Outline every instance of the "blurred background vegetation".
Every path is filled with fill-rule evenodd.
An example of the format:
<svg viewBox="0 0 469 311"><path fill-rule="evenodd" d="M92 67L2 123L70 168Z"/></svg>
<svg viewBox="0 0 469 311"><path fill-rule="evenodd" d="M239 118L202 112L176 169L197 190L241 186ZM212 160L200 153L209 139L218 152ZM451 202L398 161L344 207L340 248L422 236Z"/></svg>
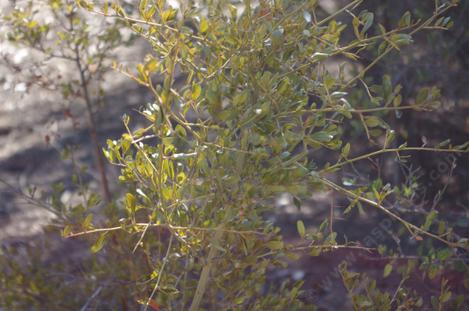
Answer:
<svg viewBox="0 0 469 311"><path fill-rule="evenodd" d="M42 295L56 301L69 300L57 310L83 301L93 293L90 285L81 279L84 266L97 265L105 273L106 263L89 260L87 242L72 240L63 240L53 234L54 228L44 229L52 217L39 202L53 194L54 187L60 194L57 200L68 202L76 199L77 189L69 177L78 170L91 189L97 190L99 186L97 172L87 169L93 165L92 145L88 138L83 108L54 95L54 90L46 90L32 83L22 84L23 78L32 74L23 70L25 64L38 56L27 49L18 49L2 38L0 42L0 84L0 95L3 100L0 104L0 228L0 240L4 252L20 260L8 263L12 279L33 277L35 284L24 302L40 300ZM455 25L448 31L426 31L415 35L413 44L403 48L400 54L393 52L370 71L369 78L380 84L385 74L392 76L392 84L402 84L404 97L408 100L417 98L416 90L424 86L437 86L442 90L441 106L434 111L408 111L394 114L386 120L397 132L396 146L405 140L414 146L425 144L433 146L447 139L458 145L469 139L469 18L469 1L461 1L458 7L449 12ZM384 167L382 171L343 172L342 179L353 178L356 183L366 182L378 174L384 182L404 183L416 194L407 201L401 201L399 208L426 213L437 203L446 217L453 220L462 232L469 232L469 156L451 157L429 153L415 153L407 165L397 164L391 161L376 164ZM123 112L138 117L137 110L152 97L145 90L115 73L102 75L104 95L99 102L107 114L97 114L100 142L103 146L107 138L114 139L125 131L121 119ZM273 275L275 283L289 277L304 280L313 293L315 303L327 311L344 307L345 302L336 298L345 292L336 276L330 277L330 272L351 253L339 251L337 253L306 259ZM292 240L296 236L295 223L300 217L309 225L320 225L318 221L330 212L331 196L314 196L299 213L291 197L283 196L278 199L276 213L272 216ZM375 20L379 20L387 29L407 11L422 19L434 10L434 1L394 0L370 0L363 3L362 8L375 13ZM337 219L334 229L358 240L365 240L383 219L377 215L365 216L358 213L345 221ZM378 278L381 288L396 287L396 279L379 279L386 262L370 256L359 261L354 261L348 266ZM148 47L134 44L116 49L116 59L132 67L148 51ZM43 76L56 74L57 80L73 73L73 69L64 64L49 66L45 64ZM467 294L469 287L467 276L450 271L447 277L456 285L458 293ZM347 1L324 0L318 2L324 16L347 3ZM432 294L440 290L439 283L426 283L414 276L416 286ZM119 193L116 168L107 166L112 192ZM387 231L389 227L384 226L381 233L386 243L393 244L396 240ZM364 68L376 57L371 50L368 56L358 60ZM41 277L41 269L61 271L47 279ZM352 140L363 131L357 126L350 128L349 135ZM0 5L1 12L8 12L15 4L15 0ZM29 189L34 184L37 199L31 200ZM349 231L349 222L362 223ZM413 247L412 241L403 242L403 247ZM129 290L128 284L122 284L118 290ZM55 289L63 286L66 290L56 294ZM28 263L29 269L21 267L22 260ZM10 286L3 279L0 289ZM83 287L81 295L76 293L79 286ZM330 284L316 282L330 279ZM47 293L43 293L37 288L47 288ZM63 151L72 149L79 146L73 153ZM346 202L335 201L340 206Z"/></svg>

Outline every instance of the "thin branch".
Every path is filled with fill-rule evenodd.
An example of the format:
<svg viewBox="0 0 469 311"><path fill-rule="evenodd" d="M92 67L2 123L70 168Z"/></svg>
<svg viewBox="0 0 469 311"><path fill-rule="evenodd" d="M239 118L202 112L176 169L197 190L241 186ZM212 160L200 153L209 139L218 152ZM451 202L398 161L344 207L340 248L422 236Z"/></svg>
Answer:
<svg viewBox="0 0 469 311"><path fill-rule="evenodd" d="M315 25L313 26L317 27L322 25L333 19L344 12L345 12L350 9L352 9L361 4L362 1L363 3L363 0L356 0L354 1L353 1L332 14L320 21Z"/></svg>
<svg viewBox="0 0 469 311"><path fill-rule="evenodd" d="M407 105L408 106L388 107L362 108L346 108L339 106L340 107L320 108L304 109L287 112L280 113L276 115L280 117L287 116L294 114L303 114L315 112L349 112L353 114L358 114L369 113L389 111L410 110L424 110L427 108L423 106Z"/></svg>
<svg viewBox="0 0 469 311"><path fill-rule="evenodd" d="M158 278L154 288L147 301L145 305L144 311L146 311L151 302L152 299L158 289L163 273L164 270L166 265L169 260L170 252L172 246L173 236L172 234L171 236L168 245L165 257L164 257L162 265L158 273Z"/></svg>
<svg viewBox="0 0 469 311"><path fill-rule="evenodd" d="M358 199L358 200L368 204L377 208L392 218L398 221L404 225L409 231L413 236L417 232L423 235L430 237L443 243L451 247L456 248L460 248L464 249L469 250L469 246L465 246L458 243L452 242L445 239L439 236L425 230L405 220L398 215L392 212L381 204L357 194L334 183L323 177L318 178L328 187L354 199Z"/></svg>
<svg viewBox="0 0 469 311"><path fill-rule="evenodd" d="M398 153L404 151L428 151L432 152L455 153L465 153L469 152L465 150L453 149L434 148L430 147L403 147L399 148L387 148L368 153L351 159L347 159L343 161L331 166L324 169L319 173L322 173L334 170L343 166L347 164L377 156L381 154L388 153L396 152Z"/></svg>
<svg viewBox="0 0 469 311"><path fill-rule="evenodd" d="M359 250L369 252L376 251L376 249L375 248L371 248L365 247L358 245L336 245L325 244L321 245L315 245L301 246L289 248L284 249L293 252L300 252L307 251L315 249L326 250L332 251L335 250L344 249L348 249ZM269 256L278 254L284 250L282 249L283 250L275 251L270 251L261 255L257 256L258 259L263 258Z"/></svg>
<svg viewBox="0 0 469 311"><path fill-rule="evenodd" d="M80 310L81 311L86 311L88 307L92 300L98 296L102 289L102 286L99 286L82 307Z"/></svg>
<svg viewBox="0 0 469 311"><path fill-rule="evenodd" d="M135 227L140 227L144 228L148 226L158 228L164 228L172 230L202 231L213 231L220 230L227 233L232 233L241 235L245 234L250 235L268 236L268 234L262 232L250 230L244 230L222 229L215 228L193 227L175 226L167 224L156 224L140 223L136 223L129 226L130 227L134 226ZM113 231L124 230L127 228L124 226L115 226L117 227L99 228L79 232L75 233L71 233L66 236L66 238L72 238L87 235L100 233Z"/></svg>
<svg viewBox="0 0 469 311"><path fill-rule="evenodd" d="M4 179L0 178L0 183L4 184L9 190L9 191L18 195L22 198L27 202L35 206L41 207L57 216L58 218L63 220L64 216L56 210L53 206L35 198L23 192L22 190L17 188L6 181Z"/></svg>
<svg viewBox="0 0 469 311"><path fill-rule="evenodd" d="M383 58L392 51L395 47L391 44L384 52L378 56L367 66L363 69L354 77L346 83L343 89L347 89L349 87L357 80L362 78L366 72L367 72L379 62ZM435 11L434 14L413 30L409 32L410 37L411 36L423 29L426 29L432 21L453 7L458 5L450 3L447 7L444 8L439 11Z"/></svg>

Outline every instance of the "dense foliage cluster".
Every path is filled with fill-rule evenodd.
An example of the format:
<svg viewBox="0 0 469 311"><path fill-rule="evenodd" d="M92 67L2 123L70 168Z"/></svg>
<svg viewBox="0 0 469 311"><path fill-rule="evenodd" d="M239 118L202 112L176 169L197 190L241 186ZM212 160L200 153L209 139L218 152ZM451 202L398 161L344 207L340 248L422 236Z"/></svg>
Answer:
<svg viewBox="0 0 469 311"><path fill-rule="evenodd" d="M261 1L255 5L248 0L239 3L224 1L192 2L141 1L137 7L123 7L115 3L96 4L81 0L76 5L102 18L118 20L152 46L152 51L135 69L113 64L116 69L150 90L155 99L139 111L147 126L136 129L128 116L122 118L127 131L120 139L109 140L104 156L121 169L119 180L125 191L121 199L102 208L104 216L97 222L82 206L69 208L74 219L63 228L63 236L71 238L86 236L94 240L91 250L95 255L83 261L87 268L76 289L97 309L134 308L136 303L155 310L239 310L310 310L303 293L302 282L286 281L281 284L269 283L269 273L307 253L312 256L346 247L368 250L370 246L344 240L329 228L327 218L319 228L307 227L300 219L296 224L301 243L286 243L279 228L269 219L277 196L288 192L299 209L312 192L332 190L349 199L344 215L359 209L369 214L378 211L395 222L396 236L409 235L419 243L418 255L425 259L420 264L414 258L399 266L397 273L405 281L415 268L431 276L456 261L469 248L468 241L432 211L423 217L408 219L391 203L410 194L406 185L385 184L378 176L368 184L357 185L350 181L338 182L343 169L372 158L391 155L403 162L410 151L447 152L457 154L468 151L467 145L411 146L395 144L395 132L385 120L388 115L408 110L429 110L439 105L439 90L430 86L416 90L413 99L401 97L401 85L393 84L390 75L374 82L366 73L381 59L411 43L416 32L434 28L443 29L451 25L446 13L457 1L435 1L434 13L424 19L415 19L410 11L403 14L391 30L374 20L374 14L360 8L361 1L353 1L326 18L318 9L317 1ZM339 271L356 310L412 309L431 303L435 308L463 303L463 297L454 297L444 281L439 295L426 302L403 284L395 294L382 291L366 276L350 272L344 263ZM38 277L22 273L11 263L2 276L1 287L13 289L0 302L11 307L25 307L15 296L32 296L28 303L53 305L60 297ZM347 132L356 128L367 144L367 150L355 145ZM32 20L24 27L15 29L23 35L18 40L28 40L36 26ZM394 259L402 255L391 247L379 246L380 253ZM374 59L366 67L357 65L362 53L373 53ZM75 309L80 302L71 300L62 304ZM385 266L385 277L392 273L393 262Z"/></svg>

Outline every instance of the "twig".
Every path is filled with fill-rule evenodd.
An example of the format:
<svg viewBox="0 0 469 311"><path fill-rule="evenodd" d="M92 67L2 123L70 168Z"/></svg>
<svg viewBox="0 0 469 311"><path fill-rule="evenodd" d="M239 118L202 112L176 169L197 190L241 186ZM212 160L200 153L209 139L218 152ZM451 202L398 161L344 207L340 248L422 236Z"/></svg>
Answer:
<svg viewBox="0 0 469 311"><path fill-rule="evenodd" d="M86 310L88 306L94 298L96 298L99 294L102 289L102 286L99 286L89 298L86 302L82 307L80 310L81 311L86 311Z"/></svg>
<svg viewBox="0 0 469 311"><path fill-rule="evenodd" d="M375 248L371 248L365 247L358 245L330 245L324 244L326 245L316 245L300 246L291 248L287 248L284 250L295 252L299 252L311 250L313 249L328 250L333 251L331 250L346 249L351 249L365 251L371 253L372 251L376 251L376 249ZM277 254L281 251L284 251L282 250L278 251L270 251L261 255L257 256L258 259Z"/></svg>
<svg viewBox="0 0 469 311"><path fill-rule="evenodd" d="M366 72L367 72L379 62L383 58L392 51L395 47L391 45L381 54L376 57L371 63L362 70L354 77L346 83L343 89L347 89L349 87L357 80L362 78ZM436 18L444 13L451 8L456 6L456 4L450 4L444 8L439 11L435 11L433 15L422 23L417 27L413 30L409 32L410 37L411 36L423 29L424 29Z"/></svg>
<svg viewBox="0 0 469 311"><path fill-rule="evenodd" d="M171 246L172 248L173 235L171 235L166 253L161 267L158 273L158 278L154 288L148 299L146 304L144 310L145 311L147 310L149 305L159 286L162 276L164 269L169 258L170 252Z"/></svg>
<svg viewBox="0 0 469 311"><path fill-rule="evenodd" d="M400 282L394 293L394 294L390 302L390 305L392 305L396 298L400 288L401 288L407 279L407 277L404 277Z"/></svg>
<svg viewBox="0 0 469 311"><path fill-rule="evenodd" d="M251 230L243 230L223 229L215 228L193 227L174 226L167 224L157 224L139 223L135 223L130 226L147 228L147 226L161 228L166 228L172 230L177 230L200 231L215 231L220 230L227 233L231 233L243 235L244 234L250 234L263 236L267 236L269 234L265 233ZM67 238L72 238L92 234L121 230L125 230L126 228L122 226L115 226L117 227L99 228L93 229L70 234L65 237Z"/></svg>
<svg viewBox="0 0 469 311"><path fill-rule="evenodd" d="M9 191L18 195L24 199L27 202L33 205L43 208L48 211L52 213L61 219L64 219L63 215L58 212L54 207L27 194L22 191L22 190L15 187L6 181L1 178L0 179L0 183L4 184L7 188L11 189Z"/></svg>
<svg viewBox="0 0 469 311"><path fill-rule="evenodd" d="M428 151L435 152L458 153L465 153L469 152L465 150L453 149L434 148L430 147L400 147L396 148L386 148L382 149L362 155L351 159L347 159L343 161L329 167L321 171L321 173L333 170L348 164L361 160L367 159L381 154L388 153L396 152L398 153L402 151Z"/></svg>
<svg viewBox="0 0 469 311"><path fill-rule="evenodd" d="M423 235L425 235L441 242L451 247L455 248L459 248L468 250L469 247L453 242L447 240L439 236L425 230L405 220L398 215L392 212L380 204L372 200L368 199L342 187L338 185L323 177L318 178L326 185L331 188L339 192L344 194L349 197L353 198L368 204L377 208L401 223L407 228L412 235L415 235L415 232L417 232Z"/></svg>

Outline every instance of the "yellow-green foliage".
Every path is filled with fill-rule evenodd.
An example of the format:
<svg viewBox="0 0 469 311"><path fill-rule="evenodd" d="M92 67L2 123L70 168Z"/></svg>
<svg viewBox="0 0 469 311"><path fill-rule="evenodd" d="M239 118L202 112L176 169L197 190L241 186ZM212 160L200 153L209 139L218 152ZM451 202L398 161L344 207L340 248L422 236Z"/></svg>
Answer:
<svg viewBox="0 0 469 311"><path fill-rule="evenodd" d="M378 180L366 186L340 186L330 175L360 161L389 153L402 155L411 150L464 153L468 146L424 147L403 145L391 148L395 133L385 121L387 115L396 111L429 109L438 102L439 91L431 87L419 90L416 102L404 101L400 94L401 86L392 84L390 76L384 76L380 84L368 85L367 73L381 58L410 44L414 34L437 23L444 28L440 17L456 3L441 4L427 20L415 20L410 13L406 13L393 29L386 29L375 20L373 13L360 10L361 1L353 1L327 18L318 14L317 1L295 1L289 0L231 3L227 1L178 2L177 8L164 1L140 1L138 6L124 8L115 3L98 4L82 0L77 5L105 18L119 20L150 44L153 50L135 69L115 64L115 68L150 90L155 98L140 111L147 124L136 131L128 115L122 118L127 131L119 140L109 140L105 154L109 161L121 168L119 180L126 191L122 199L106 208L106 220L98 225L86 216L82 224L65 226L64 236L88 236L95 241L91 251L97 252L96 262L85 275L95 277L92 283L104 288L92 305L98 306L140 303L147 308L170 310L312 310L301 301L301 283L286 282L280 286L270 285L266 278L276 266L284 266L303 252L316 256L325 251L351 244L338 245L336 233L327 230L327 221L319 228L308 228L300 220L296 226L304 243L300 248L284 242L280 230L264 217L273 211L273 199L280 193L289 192L294 198L297 206L314 191L334 190L350 199L349 211L355 207L378 210L398 223L417 239L455 249L468 249L467 242L445 228L436 233L432 225L436 220L412 224L386 205L388 197L399 194L400 187L392 188ZM378 304L389 310L407 299L377 292L371 284L370 295L354 297L353 303L361 310ZM351 124L358 125L374 150L357 155L353 143L345 134ZM356 64L362 53L375 52L375 59L366 67L345 71L342 65L336 74L327 69L331 62ZM347 287L352 293L356 284L349 280L355 277L342 268L341 272ZM318 158L324 151L328 154L326 164Z"/></svg>

